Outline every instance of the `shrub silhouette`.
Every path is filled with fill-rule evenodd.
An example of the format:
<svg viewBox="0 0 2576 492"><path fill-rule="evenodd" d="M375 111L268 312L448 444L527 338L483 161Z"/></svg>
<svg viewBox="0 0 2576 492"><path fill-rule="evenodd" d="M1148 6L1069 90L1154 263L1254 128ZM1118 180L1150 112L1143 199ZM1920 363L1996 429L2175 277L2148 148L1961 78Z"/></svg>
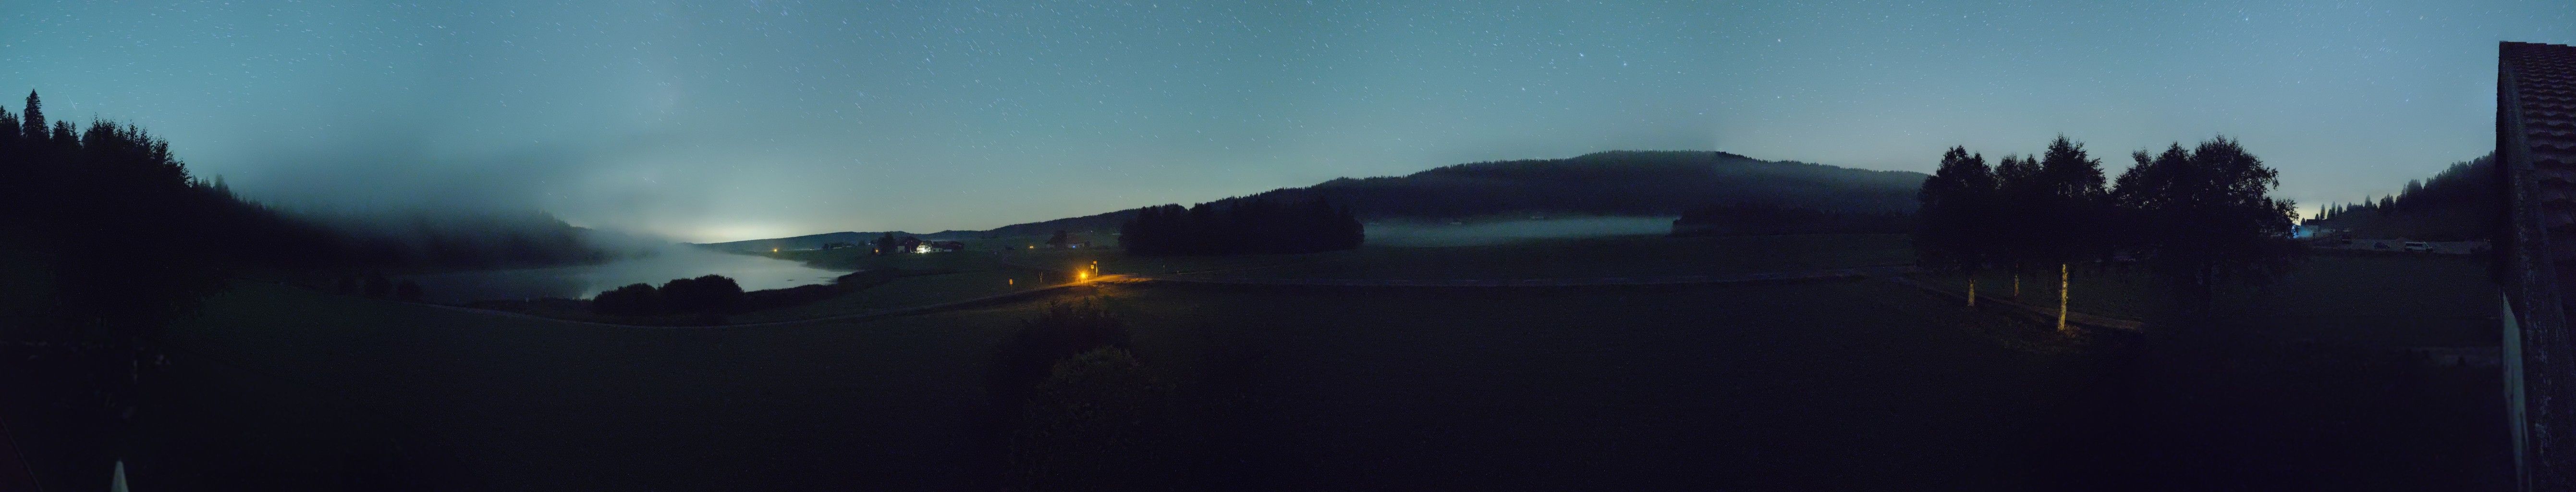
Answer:
<svg viewBox="0 0 2576 492"><path fill-rule="evenodd" d="M364 278L364 295L369 298L383 299L389 296L391 288L391 282L380 272L371 272Z"/></svg>
<svg viewBox="0 0 2576 492"><path fill-rule="evenodd" d="M1018 405L1035 385L1048 377L1051 369L1059 360L1098 348L1126 348L1129 337L1122 322L1092 299L1069 303L1049 303L1037 318L1025 322L1018 333L998 347L993 372L988 375L988 386L997 404L1007 407Z"/></svg>
<svg viewBox="0 0 2576 492"><path fill-rule="evenodd" d="M667 282L659 288L643 283L632 284L597 294L590 303L591 309L596 313L618 315L651 315L692 313L712 315L728 314L746 305L746 294L733 279L717 275L706 275L701 277L676 279Z"/></svg>
<svg viewBox="0 0 2576 492"><path fill-rule="evenodd" d="M400 300L407 301L416 302L420 301L423 295L422 287L414 281L409 280L405 280L398 283L394 289L395 298Z"/></svg>
<svg viewBox="0 0 2576 492"><path fill-rule="evenodd" d="M1046 379L1033 387L1025 411L1010 438L1006 488L1018 490L1174 490L1184 470L1172 388L1158 379L1126 349L1103 347L1082 352L1053 364Z"/></svg>
<svg viewBox="0 0 2576 492"><path fill-rule="evenodd" d="M673 312L718 313L728 312L742 303L744 294L738 284L731 278L711 274L691 279L675 279L664 284L660 289L661 296L665 310Z"/></svg>
<svg viewBox="0 0 2576 492"><path fill-rule="evenodd" d="M659 293L651 284L635 283L598 294L591 303L592 310L601 314L624 315L644 315L655 314L660 310L662 302Z"/></svg>

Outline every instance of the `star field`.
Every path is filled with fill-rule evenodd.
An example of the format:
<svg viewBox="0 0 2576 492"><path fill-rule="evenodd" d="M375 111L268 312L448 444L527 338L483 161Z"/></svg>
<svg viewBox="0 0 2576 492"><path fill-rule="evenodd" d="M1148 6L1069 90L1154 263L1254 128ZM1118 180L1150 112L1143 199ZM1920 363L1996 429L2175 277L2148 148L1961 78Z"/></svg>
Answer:
<svg viewBox="0 0 2576 492"><path fill-rule="evenodd" d="M2227 133L2283 171L2283 194L2306 207L2382 194L2491 149L2496 41L2576 42L2576 2L1800 2L1364 2L960 1L820 2L758 0L723 2L0 2L0 89L42 91L55 117L128 119L167 137L192 168L265 201L306 208L541 207L576 223L713 241L849 230L975 229L1170 202L1193 202L1346 176L1390 175L1467 161L1568 156L1609 149L1700 149L1864 168L1930 171L1941 149L1960 144L1990 155L2033 152L2058 132L2083 141L2116 172L2132 150Z"/></svg>

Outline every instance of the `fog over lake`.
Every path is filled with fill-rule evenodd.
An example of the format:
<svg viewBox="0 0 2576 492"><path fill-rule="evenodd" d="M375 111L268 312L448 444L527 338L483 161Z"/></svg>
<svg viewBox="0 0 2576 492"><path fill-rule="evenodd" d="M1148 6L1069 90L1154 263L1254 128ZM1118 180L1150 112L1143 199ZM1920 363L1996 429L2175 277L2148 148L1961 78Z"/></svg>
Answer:
<svg viewBox="0 0 2576 492"><path fill-rule="evenodd" d="M635 283L659 285L670 280L714 274L732 278L747 291L827 283L848 272L811 267L802 263L759 256L712 252L693 247L677 246L660 249L656 254L591 265L470 271L404 276L396 279L417 281L424 289L424 300L439 303L464 303L469 301L547 298L589 298L604 290Z"/></svg>

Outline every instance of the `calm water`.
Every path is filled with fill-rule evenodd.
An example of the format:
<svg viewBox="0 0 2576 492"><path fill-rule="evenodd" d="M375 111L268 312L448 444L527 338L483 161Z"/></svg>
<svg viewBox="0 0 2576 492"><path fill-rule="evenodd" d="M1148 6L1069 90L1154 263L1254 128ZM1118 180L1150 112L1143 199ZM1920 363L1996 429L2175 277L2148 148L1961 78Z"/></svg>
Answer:
<svg viewBox="0 0 2576 492"><path fill-rule="evenodd" d="M478 300L556 298L589 298L604 290L635 283L659 285L673 279L715 274L735 279L746 291L826 283L848 272L814 268L801 263L756 256L709 252L692 248L672 248L656 255L593 265L457 272L399 277L420 283L427 301L439 303L460 303Z"/></svg>

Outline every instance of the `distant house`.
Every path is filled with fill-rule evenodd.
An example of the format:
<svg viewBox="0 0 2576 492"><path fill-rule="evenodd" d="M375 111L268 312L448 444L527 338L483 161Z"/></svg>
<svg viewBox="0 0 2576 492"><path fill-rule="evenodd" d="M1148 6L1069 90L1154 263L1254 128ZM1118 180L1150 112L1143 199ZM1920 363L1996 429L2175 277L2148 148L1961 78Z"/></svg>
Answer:
<svg viewBox="0 0 2576 492"><path fill-rule="evenodd" d="M926 244L927 251L932 252L951 252L962 251L966 249L966 244L960 241L933 241Z"/></svg>
<svg viewBox="0 0 2576 492"><path fill-rule="evenodd" d="M917 253L924 252L923 242L915 237L907 236L899 239L896 244L895 251L901 253Z"/></svg>

